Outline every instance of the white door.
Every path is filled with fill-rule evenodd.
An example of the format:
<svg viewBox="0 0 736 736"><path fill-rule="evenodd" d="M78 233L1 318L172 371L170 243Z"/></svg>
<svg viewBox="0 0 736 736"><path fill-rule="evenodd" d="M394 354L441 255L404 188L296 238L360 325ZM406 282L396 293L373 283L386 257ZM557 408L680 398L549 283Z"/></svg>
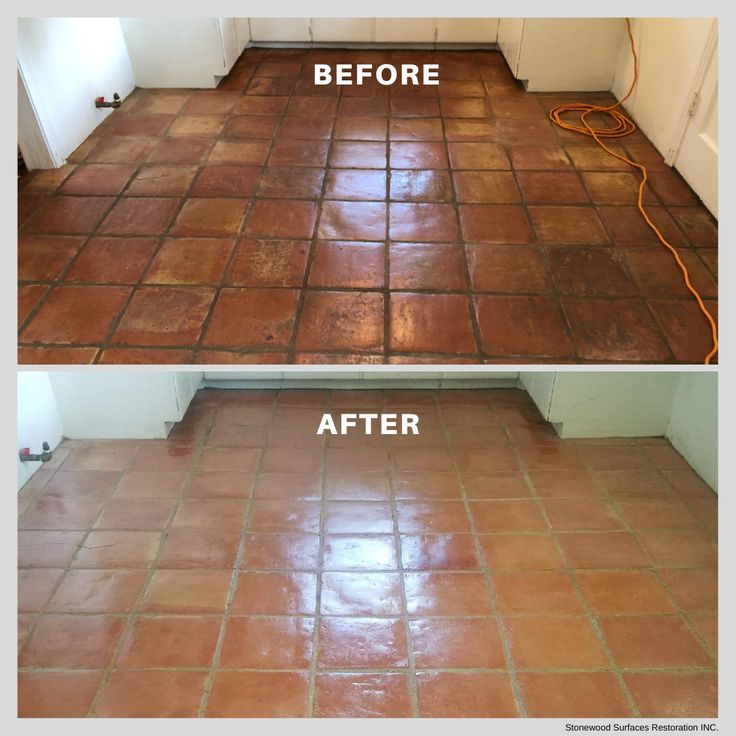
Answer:
<svg viewBox="0 0 736 736"><path fill-rule="evenodd" d="M311 41L310 18L250 18L251 39L255 42L279 42L283 43L294 42L307 42Z"/></svg>
<svg viewBox="0 0 736 736"><path fill-rule="evenodd" d="M704 60L704 70L702 81L696 90L690 108L690 118L674 161L674 166L688 183L714 216L718 215L717 185L718 181L718 83L717 42L715 38L708 46Z"/></svg>

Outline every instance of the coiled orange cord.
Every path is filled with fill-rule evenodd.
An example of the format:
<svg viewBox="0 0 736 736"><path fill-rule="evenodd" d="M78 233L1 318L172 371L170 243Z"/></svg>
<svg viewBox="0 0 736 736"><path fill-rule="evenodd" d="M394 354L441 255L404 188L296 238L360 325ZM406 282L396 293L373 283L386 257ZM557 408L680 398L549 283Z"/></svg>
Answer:
<svg viewBox="0 0 736 736"><path fill-rule="evenodd" d="M630 134L636 130L636 125L617 108L632 95L638 80L638 60L629 17L626 18L627 29L634 66L633 80L627 94L620 100L611 106L601 106L579 102L559 105L549 112L550 119L561 128L592 137L610 155L641 171L642 177L639 187L637 205L644 219L660 241L672 254L683 275L685 285L695 299L701 311L709 323L712 336L712 349L705 357L704 362L707 366L718 351L718 333L715 321L705 305L702 298L691 282L689 273L676 250L664 237L661 232L648 215L643 204L644 188L649 177L646 167L612 150L600 139L605 138L620 138ZM614 124L611 128L597 128L589 124L585 117L594 112L607 114ZM579 113L581 125L577 125L564 121L562 115L571 112Z"/></svg>

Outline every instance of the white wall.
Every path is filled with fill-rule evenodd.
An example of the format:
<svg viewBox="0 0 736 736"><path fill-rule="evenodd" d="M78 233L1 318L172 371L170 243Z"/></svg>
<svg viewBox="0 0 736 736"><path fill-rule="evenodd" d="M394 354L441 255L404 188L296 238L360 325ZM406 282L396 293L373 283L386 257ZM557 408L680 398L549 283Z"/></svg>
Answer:
<svg viewBox="0 0 736 736"><path fill-rule="evenodd" d="M574 372L520 373L521 382L547 420L557 425L560 436L564 438L586 437L645 436L663 436L667 428L679 375L672 372Z"/></svg>
<svg viewBox="0 0 736 736"><path fill-rule="evenodd" d="M717 374L711 372L681 373L673 402L671 415L666 432L666 437L691 466L714 490L718 490L717 474L718 468L717 458L718 440L718 381Z"/></svg>
<svg viewBox="0 0 736 736"><path fill-rule="evenodd" d="M109 100L116 91L124 98L134 89L133 72L118 18L19 18L18 23L18 64L46 138L56 157L56 165L61 165L66 157L75 150L111 111L107 109L95 109L94 99L102 94ZM33 123L25 118L19 120L19 128Z"/></svg>
<svg viewBox="0 0 736 736"><path fill-rule="evenodd" d="M50 374L51 385L58 405L65 437L72 439L146 439L167 437L172 422L179 421L183 416L204 374L195 371L186 376L179 376L173 371L142 372L138 371L99 371L95 372L57 371Z"/></svg>
<svg viewBox="0 0 736 736"><path fill-rule="evenodd" d="M713 18L638 18L632 20L632 29L639 60L639 80L633 96L623 105L644 133L667 159L677 144L678 132L688 105L697 70L704 52L713 22ZM612 90L617 99L621 99L629 89L633 74L633 68L628 35L621 44Z"/></svg>
<svg viewBox="0 0 736 736"><path fill-rule="evenodd" d="M28 446L32 453L40 453L43 441L47 441L53 450L62 439L62 422L47 372L35 371L33 372L19 372L17 376L17 450ZM19 490L41 466L41 462L22 462L17 458L17 481Z"/></svg>

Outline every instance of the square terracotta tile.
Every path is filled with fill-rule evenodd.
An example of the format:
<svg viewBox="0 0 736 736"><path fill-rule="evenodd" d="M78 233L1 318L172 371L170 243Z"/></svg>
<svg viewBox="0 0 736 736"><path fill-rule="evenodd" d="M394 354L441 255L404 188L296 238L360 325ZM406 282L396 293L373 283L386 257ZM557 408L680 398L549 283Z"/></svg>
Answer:
<svg viewBox="0 0 736 736"><path fill-rule="evenodd" d="M454 208L449 204L423 203L391 203L390 208L390 217L389 238L394 241L445 242L457 242L459 238L457 220Z"/></svg>
<svg viewBox="0 0 736 736"><path fill-rule="evenodd" d="M493 500L491 501L470 501L469 506L478 532L528 532L547 531L547 525L539 507L533 500Z"/></svg>
<svg viewBox="0 0 736 736"><path fill-rule="evenodd" d="M465 290L466 284L464 262L461 249L454 244L412 243L391 243L389 247L390 273L390 288L398 290L429 290L442 291Z"/></svg>
<svg viewBox="0 0 736 736"><path fill-rule="evenodd" d="M296 346L298 350L333 350L380 351L383 346L384 305L382 294L367 292L307 291L296 337Z"/></svg>
<svg viewBox="0 0 736 736"><path fill-rule="evenodd" d="M114 343L123 344L186 346L195 344L200 335L204 321L210 309L214 296L214 289L158 286L145 286L136 290L112 338Z"/></svg>
<svg viewBox="0 0 736 736"><path fill-rule="evenodd" d="M551 170L564 171L573 168L564 148L551 145L524 145L518 144L509 147L509 152L512 167L516 170L522 171L527 170Z"/></svg>
<svg viewBox="0 0 736 736"><path fill-rule="evenodd" d="M206 680L206 672L178 671L113 671L96 705L95 715L99 717L134 718L157 717L168 717L191 718L197 716Z"/></svg>
<svg viewBox="0 0 736 736"><path fill-rule="evenodd" d="M695 569L691 570L674 570L664 571L660 573L670 592L679 604L688 614L693 615L717 610L718 588L717 571L713 569Z"/></svg>
<svg viewBox="0 0 736 736"><path fill-rule="evenodd" d="M543 572L532 571L528 572L503 572L491 574L496 597L496 605L502 615L529 615L538 613L584 615L584 608L575 590L572 580L566 572L549 571Z"/></svg>
<svg viewBox="0 0 736 736"><path fill-rule="evenodd" d="M540 241L546 243L599 245L608 243L609 239L595 209L583 207L563 207L543 206L539 205L529 207L528 212Z"/></svg>
<svg viewBox="0 0 736 736"><path fill-rule="evenodd" d="M120 284L135 284L141 277L158 243L157 238L133 237L92 237L83 247L65 275L65 281L78 282Z"/></svg>
<svg viewBox="0 0 736 736"><path fill-rule="evenodd" d="M82 548L74 559L73 566L77 568L147 568L155 557L159 547L160 535L159 531L112 531L93 531L89 533Z"/></svg>
<svg viewBox="0 0 736 736"><path fill-rule="evenodd" d="M140 499L134 504L127 499L121 498L116 498L108 501L106 505L95 524L96 529L152 531L163 530L171 515L177 499L169 498Z"/></svg>
<svg viewBox="0 0 736 736"><path fill-rule="evenodd" d="M131 290L125 287L107 286L61 286L53 289L47 299L21 334L21 340L26 343L39 341L61 344L101 342L129 296Z"/></svg>
<svg viewBox="0 0 736 736"><path fill-rule="evenodd" d="M536 248L507 245L467 245L466 249L472 287L474 291L513 292L547 292L550 288L550 282L539 254Z"/></svg>
<svg viewBox="0 0 736 736"><path fill-rule="evenodd" d="M543 499L542 503L547 514L553 529L561 531L575 531L596 529L601 530L614 530L622 528L622 524L614 507L609 503L603 500L591 499L549 499Z"/></svg>
<svg viewBox="0 0 736 736"><path fill-rule="evenodd" d="M577 572L575 577L593 612L597 614L634 614L675 613L675 608L670 597L654 573L649 571L623 571L621 572Z"/></svg>
<svg viewBox="0 0 736 736"><path fill-rule="evenodd" d="M76 531L18 531L18 567L65 568L76 552L84 536L84 532Z"/></svg>
<svg viewBox="0 0 736 736"><path fill-rule="evenodd" d="M396 673L376 674L346 673L323 673L316 676L315 693L314 716L321 718L347 717L351 718L368 717L383 717L389 718L411 717L412 710L408 679L406 675Z"/></svg>
<svg viewBox="0 0 736 736"><path fill-rule="evenodd" d="M222 130L225 120L225 116L214 114L210 115L204 114L181 114L175 117L168 130L167 134L171 136L190 136L215 137L219 135Z"/></svg>
<svg viewBox="0 0 736 736"><path fill-rule="evenodd" d="M235 462L240 461L239 467L244 471L254 469L260 456L260 450L249 450L244 448L234 453L226 450L204 450L200 458L199 468L205 469L209 472L196 473L192 478L188 493L188 497L219 498L233 498L246 499L250 497L253 485L253 476L250 472L232 471L210 471L208 463L227 462L232 456Z"/></svg>
<svg viewBox="0 0 736 736"><path fill-rule="evenodd" d="M280 138L292 138L306 140L329 140L331 135L335 120L333 116L326 115L322 116L317 115L308 117L287 115L282 122L278 133Z"/></svg>
<svg viewBox="0 0 736 736"><path fill-rule="evenodd" d="M707 567L712 567L716 565L717 557L716 545L700 532L687 530L673 531L667 531L651 530L653 531L639 531L638 536L644 549L656 566L664 568Z"/></svg>
<svg viewBox="0 0 736 736"><path fill-rule="evenodd" d="M185 202L174 223L170 230L171 235L183 237L225 237L237 235L240 229L246 207L246 201L242 199L214 198L189 198Z"/></svg>
<svg viewBox="0 0 736 736"><path fill-rule="evenodd" d="M438 118L396 118L391 121L389 137L393 141L443 141L442 119Z"/></svg>
<svg viewBox="0 0 736 736"><path fill-rule="evenodd" d="M99 228L99 233L109 235L160 235L167 229L179 204L179 200L174 198L138 197L128 197L120 200L111 211Z"/></svg>
<svg viewBox="0 0 736 736"><path fill-rule="evenodd" d="M467 533L471 531L470 523L463 502L459 500L428 500L424 501L400 501L397 505L397 516L399 532L403 534L420 533Z"/></svg>
<svg viewBox="0 0 736 736"><path fill-rule="evenodd" d="M137 167L133 164L86 164L76 168L70 177L66 179L59 191L64 194L85 195L119 195L135 172Z"/></svg>
<svg viewBox="0 0 736 736"><path fill-rule="evenodd" d="M392 169L409 169L418 170L447 169L448 161L444 143L427 141L402 140L390 143L389 161Z"/></svg>
<svg viewBox="0 0 736 736"><path fill-rule="evenodd" d="M595 672L577 673L530 673L519 673L518 677L528 715L532 717L575 718L626 718L633 717L632 711L618 682L612 673Z"/></svg>
<svg viewBox="0 0 736 736"><path fill-rule="evenodd" d="M230 617L221 653L220 666L226 668L287 669L308 669L311 663L314 620L310 618L296 618Z"/></svg>
<svg viewBox="0 0 736 736"><path fill-rule="evenodd" d="M325 201L322 205L317 232L318 237L326 239L367 240L384 240L386 236L386 205L378 202Z"/></svg>
<svg viewBox="0 0 736 736"><path fill-rule="evenodd" d="M384 283L385 246L381 243L373 243L342 241L317 241L314 248L309 275L309 286L336 288L382 288Z"/></svg>
<svg viewBox="0 0 736 736"><path fill-rule="evenodd" d="M175 164L196 164L201 162L212 148L214 138L200 137L190 137L177 136L168 138L161 138L148 159L148 163Z"/></svg>
<svg viewBox="0 0 736 736"><path fill-rule="evenodd" d="M393 293L390 298L390 335L389 346L390 350L412 352L475 353L476 347L469 314L467 297L460 295ZM435 339L441 336L441 340Z"/></svg>
<svg viewBox="0 0 736 736"><path fill-rule="evenodd" d="M214 568L227 568L232 567L235 561L239 542L239 531L225 530L174 528L168 531L164 545L157 563L159 568L167 569Z"/></svg>
<svg viewBox="0 0 736 736"><path fill-rule="evenodd" d="M37 624L19 656L19 666L68 669L103 669L110 663L115 647L124 628L124 620L111 616L93 615L46 615Z"/></svg>
<svg viewBox="0 0 736 736"><path fill-rule="evenodd" d="M23 672L18 674L18 718L25 718L81 718L86 716L91 705L102 677L102 671L39 672Z"/></svg>
<svg viewBox="0 0 736 736"><path fill-rule="evenodd" d="M157 616L137 618L125 636L116 659L116 666L120 668L133 669L138 668L209 667L213 657L221 623L218 618Z"/></svg>
<svg viewBox="0 0 736 736"><path fill-rule="evenodd" d="M452 183L448 172L440 170L392 170L390 174L390 197L391 201L408 202L450 202L452 198Z"/></svg>
<svg viewBox="0 0 736 736"><path fill-rule="evenodd" d="M408 663L406 635L404 624L398 619L384 618L338 617L322 617L320 624L319 636L320 646L318 657L318 667L366 669L406 668Z"/></svg>
<svg viewBox="0 0 736 736"><path fill-rule="evenodd" d="M111 164L132 163L139 163L147 160L151 153L155 149L159 139L154 137L134 136L110 136L103 137L99 142L87 156L85 160L86 163L107 163Z"/></svg>
<svg viewBox="0 0 736 736"><path fill-rule="evenodd" d="M121 479L115 492L115 499L142 498L175 498L179 496L185 477L184 472L167 470L133 470L126 473Z"/></svg>
<svg viewBox="0 0 736 736"><path fill-rule="evenodd" d="M392 512L390 505L384 502L373 502L352 501L348 502L330 502L325 505L323 524L325 533L354 534L391 534L394 530Z"/></svg>
<svg viewBox="0 0 736 736"><path fill-rule="evenodd" d="M529 354L541 357L568 357L572 352L567 332L556 301L547 296L476 296L475 300L480 331L482 349L486 354L507 356ZM528 325L528 329L522 333L519 332L519 325Z"/></svg>
<svg viewBox="0 0 736 736"><path fill-rule="evenodd" d="M494 618L455 619L423 618L410 621L409 626L416 668L455 668L459 669L482 668L503 668L505 663L502 644Z"/></svg>
<svg viewBox="0 0 736 736"><path fill-rule="evenodd" d="M326 472L324 482L324 495L326 500L380 501L388 501L390 496L389 480L387 475L371 473L344 473Z"/></svg>
<svg viewBox="0 0 736 736"><path fill-rule="evenodd" d="M39 611L43 609L63 574L57 569L27 569L29 570L18 570L18 611Z"/></svg>
<svg viewBox="0 0 736 736"><path fill-rule="evenodd" d="M417 674L419 709L422 717L454 718L504 718L517 717L519 713L508 675L504 673L479 673L423 672Z"/></svg>
<svg viewBox="0 0 736 736"><path fill-rule="evenodd" d="M317 205L313 202L293 202L277 200L258 200L249 211L244 232L247 237L284 238L311 238L317 214Z"/></svg>
<svg viewBox="0 0 736 736"><path fill-rule="evenodd" d="M304 141L285 138L279 138L273 145L268 161L269 166L326 167L329 147L329 141L313 141L308 145L304 145Z"/></svg>
<svg viewBox="0 0 736 736"><path fill-rule="evenodd" d="M582 299L564 298L562 305L571 329L578 355L584 359L602 361L623 361L647 359L654 362L667 360L670 352L644 303L634 299Z"/></svg>
<svg viewBox="0 0 736 736"><path fill-rule="evenodd" d="M477 142L449 142L448 147L450 159L450 164L453 169L486 170L508 170L510 166L509 160L503 147L497 143Z"/></svg>
<svg viewBox="0 0 736 736"><path fill-rule="evenodd" d="M318 199L322 191L322 185L325 172L320 168L294 167L286 167L268 166L260 179L258 190L258 195L262 197L309 199Z"/></svg>
<svg viewBox="0 0 736 736"><path fill-rule="evenodd" d="M291 337L293 327L298 296L298 291L294 289L223 289L216 303L202 343L207 346L215 346L249 348L263 347L272 348L286 347Z"/></svg>
<svg viewBox="0 0 736 736"><path fill-rule="evenodd" d="M142 611L151 613L194 614L214 613L219 614L224 612L232 575L230 570L194 569L190 570L155 570L142 603Z"/></svg>
<svg viewBox="0 0 736 736"><path fill-rule="evenodd" d="M403 611L401 578L398 573L370 572L326 572L321 575L321 611L322 615L363 616L400 615Z"/></svg>
<svg viewBox="0 0 736 736"><path fill-rule="evenodd" d="M86 570L69 570L48 604L48 610L52 612L67 613L122 613L130 611L134 606L143 587L147 573L143 570Z"/></svg>
<svg viewBox="0 0 736 736"><path fill-rule="evenodd" d="M716 718L718 714L717 674L710 672L700 673L632 673L624 675L624 679L641 714L645 717L672 718Z"/></svg>
<svg viewBox="0 0 736 736"><path fill-rule="evenodd" d="M255 193L257 183L261 174L261 168L257 166L249 166L233 164L218 164L205 166L200 169L196 180L189 193L191 197L243 198L248 197Z"/></svg>
<svg viewBox="0 0 736 736"><path fill-rule="evenodd" d="M524 669L588 669L608 667L608 660L587 618L542 615L505 618L503 626L516 667Z"/></svg>
<svg viewBox="0 0 736 736"><path fill-rule="evenodd" d="M387 178L385 172L381 171L355 168L328 169L324 198L340 200L385 200L387 188L386 184ZM318 196L319 192L314 195Z"/></svg>
<svg viewBox="0 0 736 736"><path fill-rule="evenodd" d="M245 542L241 565L242 569L281 570L308 569L314 570L318 567L320 546L319 535L303 533L257 533L247 535Z"/></svg>
<svg viewBox="0 0 736 736"><path fill-rule="evenodd" d="M614 251L603 248L577 247L566 246L545 249L552 277L558 290L563 295L584 296L632 296L637 294L637 286L629 275L621 258Z"/></svg>
<svg viewBox="0 0 736 736"><path fill-rule="evenodd" d="M492 615L489 595L483 575L474 572L405 573L405 587L408 612L410 616L465 616Z"/></svg>
<svg viewBox="0 0 736 736"><path fill-rule="evenodd" d="M329 166L339 168L358 169L362 168L373 169L385 169L387 164L386 157L386 146L383 142L349 141L337 141L332 144L329 160Z"/></svg>
<svg viewBox="0 0 736 736"><path fill-rule="evenodd" d="M460 534L442 534L440 535L402 535L401 542L402 565L405 570L436 571L441 570L477 570L479 566L478 560L473 539L470 535Z"/></svg>
<svg viewBox="0 0 736 736"><path fill-rule="evenodd" d="M319 504L313 502L299 501L259 500L252 502L250 530L254 532L305 532L316 533L319 529L319 521L320 513Z"/></svg>
<svg viewBox="0 0 736 736"><path fill-rule="evenodd" d="M123 136L161 136L172 121L172 115L156 112L137 112L131 113L119 113L115 118L109 118L107 127L113 134Z"/></svg>
<svg viewBox="0 0 736 736"><path fill-rule="evenodd" d="M243 527L248 502L244 500L217 498L186 498L180 504L172 525L177 528L217 529L237 531Z"/></svg>
<svg viewBox="0 0 736 736"><path fill-rule="evenodd" d="M160 248L148 268L144 280L147 284L198 284L215 285L220 282L234 245L233 241L228 239L185 238L168 238Z"/></svg>
<svg viewBox="0 0 736 736"><path fill-rule="evenodd" d="M240 96L236 93L225 93L218 91L209 91L196 93L189 97L183 108L183 112L196 114L219 113L224 114L230 112L235 104L240 100Z"/></svg>
<svg viewBox="0 0 736 736"><path fill-rule="evenodd" d="M525 208L516 205L490 204L463 204L458 207L462 232L466 242L477 243L523 244L532 242L532 234Z"/></svg>
<svg viewBox="0 0 736 736"><path fill-rule="evenodd" d="M490 571L499 570L551 570L563 568L564 563L556 544L551 535L534 533L535 534L494 534L480 537L480 546L483 551L486 563Z"/></svg>
<svg viewBox="0 0 736 736"><path fill-rule="evenodd" d="M381 117L338 116L335 121L334 136L336 140L385 141L387 136L387 118Z"/></svg>
<svg viewBox="0 0 736 736"><path fill-rule="evenodd" d="M268 156L272 144L267 140L235 140L222 139L215 142L207 158L208 163L223 163L258 166L264 165Z"/></svg>
<svg viewBox="0 0 736 736"><path fill-rule="evenodd" d="M618 665L623 668L651 669L660 668L672 669L679 668L706 667L712 664L712 660L693 635L687 625L677 617L649 616L621 616L613 618L601 618L600 624L607 643Z"/></svg>
<svg viewBox="0 0 736 736"><path fill-rule="evenodd" d="M586 204L590 202L590 198L576 172L563 172L559 171L549 172L541 172L519 171L516 175L522 193L526 203L581 204Z"/></svg>
<svg viewBox="0 0 736 736"><path fill-rule="evenodd" d="M209 697L206 715L210 717L237 718L262 718L267 717L286 718L305 717L307 713L309 685L309 673L285 672L236 672L218 671Z"/></svg>
<svg viewBox="0 0 736 736"><path fill-rule="evenodd" d="M522 201L513 174L509 172L475 171L462 171L453 173L457 202L466 203L514 204Z"/></svg>
<svg viewBox="0 0 736 736"><path fill-rule="evenodd" d="M325 570L332 571L382 571L398 569L398 560L395 540L392 535L340 534L325 535L322 563Z"/></svg>
<svg viewBox="0 0 736 736"><path fill-rule="evenodd" d="M297 572L240 572L236 590L232 603L231 612L236 615L313 615L316 609L317 587L317 576L311 573Z"/></svg>
<svg viewBox="0 0 736 736"><path fill-rule="evenodd" d="M712 338L708 323L695 302L691 300L671 300L660 299L648 301L648 307L654 312L657 323L663 332L668 345L677 360L696 363L702 363L705 357L712 350ZM712 300L705 300L706 307L716 322L718 318L717 303Z"/></svg>
<svg viewBox="0 0 736 736"><path fill-rule="evenodd" d="M303 283L309 248L309 241L283 241L241 240L236 247L235 254L228 270L227 283L234 286L261 286L300 287Z"/></svg>
<svg viewBox="0 0 736 736"><path fill-rule="evenodd" d="M49 199L36 213L33 217L24 227L24 231L45 234L49 233L68 234L84 234L93 232L115 201L112 197L79 197L57 196Z"/></svg>

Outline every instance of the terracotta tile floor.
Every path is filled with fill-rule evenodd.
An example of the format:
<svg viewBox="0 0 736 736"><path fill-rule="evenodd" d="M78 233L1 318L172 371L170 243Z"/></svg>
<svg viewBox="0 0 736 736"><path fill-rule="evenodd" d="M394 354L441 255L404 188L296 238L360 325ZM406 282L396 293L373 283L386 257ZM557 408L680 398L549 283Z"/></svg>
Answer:
<svg viewBox="0 0 736 736"><path fill-rule="evenodd" d="M683 285L676 266L645 225L635 207L636 178L626 165L602 154L594 142L555 128L547 118L548 109L572 97L611 103L610 95L527 94L512 78L500 54L492 51L247 50L218 90L137 90L82 144L62 170L37 172L23 179L19 195L19 338L21 363L256 363L701 362L710 347L709 329ZM647 199L652 217L681 253L695 284L713 310L716 301L717 227L697 198L640 132L612 144L651 168ZM314 61L387 62L440 62L442 81L438 88L314 87L311 78Z"/></svg>
<svg viewBox="0 0 736 736"><path fill-rule="evenodd" d="M19 596L20 716L382 716L715 717L717 672L716 496L663 439L557 440L522 391L202 391L167 441L66 441L21 493ZM314 437L318 419L326 408L418 410L421 432L418 437Z"/></svg>

